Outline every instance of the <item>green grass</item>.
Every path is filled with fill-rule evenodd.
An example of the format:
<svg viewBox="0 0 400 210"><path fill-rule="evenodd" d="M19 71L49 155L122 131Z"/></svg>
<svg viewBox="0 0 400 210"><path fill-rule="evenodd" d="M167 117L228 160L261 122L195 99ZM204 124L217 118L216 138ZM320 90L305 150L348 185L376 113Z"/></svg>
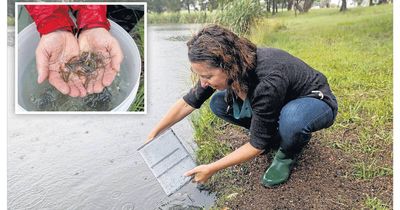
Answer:
<svg viewBox="0 0 400 210"><path fill-rule="evenodd" d="M389 210L390 208L389 206L385 204L379 199L375 197L372 197L374 198L368 196L364 203L365 205L365 207L369 208L367 209L380 210Z"/></svg>
<svg viewBox="0 0 400 210"><path fill-rule="evenodd" d="M7 25L10 26L14 26L15 24L15 18L13 17L7 16Z"/></svg>
<svg viewBox="0 0 400 210"><path fill-rule="evenodd" d="M144 73L145 75L144 68L144 62L142 62L142 68L141 73L140 82L137 94L134 100L129 109L129 111L141 112L145 110L144 104L145 96ZM140 56L142 61L144 61L144 18L142 18L137 24L134 29L130 32L131 36L134 37L135 42L139 49Z"/></svg>
<svg viewBox="0 0 400 210"><path fill-rule="evenodd" d="M227 145L219 141L217 141L217 137L220 132L221 126L225 123L215 115L214 115L210 109L207 101L202 107L201 109L195 111L195 112L192 116L192 122L194 130L194 138L198 146L198 150L196 152L196 156L198 164L207 164L219 159L227 155L231 151Z"/></svg>
<svg viewBox="0 0 400 210"><path fill-rule="evenodd" d="M344 13L340 13L337 8L329 9L312 10L308 13L294 16L293 12L281 12L275 17L262 19L252 26L250 34L248 38L258 45L279 48L285 50L304 61L327 76L331 87L338 100L339 106L339 112L334 125L330 128L320 132L322 142L326 145L342 151L353 159L351 178L369 181L373 181L376 177L393 175L392 163L393 119L393 32L392 28L393 20L393 10L391 4L372 7L350 9ZM386 205L376 198L368 198L365 203L366 207L373 209L385 209ZM210 115L208 108L202 108L199 112L205 112L205 118L201 115L194 119L194 122L201 120L204 125L211 124L207 120L214 120ZM201 132L196 135L198 139L208 135L208 128L203 128ZM202 153L216 154L214 146L219 145L211 145L209 151L202 151ZM199 144L208 144L208 139ZM207 162L213 157L206 157ZM219 157L224 153L217 153Z"/></svg>
<svg viewBox="0 0 400 210"><path fill-rule="evenodd" d="M385 152L387 156L385 162L392 157L392 134L393 108L392 90L393 82L392 73L393 69L392 36L392 5L383 6L350 9L347 13L341 13L334 9L313 10L306 14L301 15L295 18L287 13L282 13L274 18L261 20L254 29L250 39L260 45L281 48L300 58L313 67L324 73L327 77L339 103L339 112L335 125L328 132L326 143L353 155L356 153L357 158L371 157L362 164L355 162L356 177L362 179L368 179L378 176L385 176L392 173L379 172L384 161L373 162L379 153Z"/></svg>
<svg viewBox="0 0 400 210"><path fill-rule="evenodd" d="M223 10L219 10L217 14L215 22L225 26L240 36L241 35L248 34L251 26L258 18L262 16L262 10L259 1L247 0L237 0L229 3L224 6Z"/></svg>
<svg viewBox="0 0 400 210"><path fill-rule="evenodd" d="M358 178L361 179L365 180L369 179L373 179L374 177L381 176L393 175L393 169L389 166L383 166L377 165L376 160L372 160L370 161L364 161L356 162L355 164L354 171L353 175Z"/></svg>

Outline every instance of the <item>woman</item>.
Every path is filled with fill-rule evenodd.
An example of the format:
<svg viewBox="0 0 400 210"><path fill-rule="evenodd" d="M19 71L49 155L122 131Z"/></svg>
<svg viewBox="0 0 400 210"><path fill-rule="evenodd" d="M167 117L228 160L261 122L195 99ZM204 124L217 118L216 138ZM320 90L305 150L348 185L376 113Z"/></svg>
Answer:
<svg viewBox="0 0 400 210"><path fill-rule="evenodd" d="M204 183L216 172L233 165L239 164L255 157L270 147L277 138L280 146L272 163L262 177L262 184L268 188L283 183L288 179L296 158L311 138L311 133L332 125L337 113L337 102L328 84L326 77L321 73L315 70L299 59L281 50L270 48L258 48L247 39L239 37L230 31L217 25L212 25L204 28L187 43L188 53L192 71L199 76L199 82L184 97L176 102L164 117L149 134L148 140L152 139L160 133L185 117L200 106L214 93L215 89L219 90L212 96L210 103L211 110L219 117L229 122L250 129L250 141L218 161L205 165L200 165L185 173L186 177L195 175L194 181Z"/></svg>

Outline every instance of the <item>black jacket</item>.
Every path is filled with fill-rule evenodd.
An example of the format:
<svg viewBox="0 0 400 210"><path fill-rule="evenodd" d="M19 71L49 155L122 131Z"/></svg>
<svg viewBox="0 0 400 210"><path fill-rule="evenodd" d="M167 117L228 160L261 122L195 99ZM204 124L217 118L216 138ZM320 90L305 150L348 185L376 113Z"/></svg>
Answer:
<svg viewBox="0 0 400 210"><path fill-rule="evenodd" d="M257 48L257 65L254 71L249 72L249 90L247 96L250 101L252 109L252 116L250 130L251 135L250 140L251 145L259 149L266 149L270 142L277 132L279 115L282 108L285 104L292 100L303 97L312 97L320 99L327 103L332 108L335 117L337 112L338 107L336 99L331 90L325 76L308 65L299 59L282 50L271 48ZM198 108L213 94L214 90L210 87L202 88L199 82L183 98L191 107ZM324 96L319 93L314 91L320 91Z"/></svg>

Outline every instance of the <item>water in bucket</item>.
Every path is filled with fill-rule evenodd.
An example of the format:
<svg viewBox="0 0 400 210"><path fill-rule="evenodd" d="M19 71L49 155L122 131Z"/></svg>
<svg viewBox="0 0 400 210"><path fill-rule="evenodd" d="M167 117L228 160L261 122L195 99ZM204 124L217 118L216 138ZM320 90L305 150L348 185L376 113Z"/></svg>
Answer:
<svg viewBox="0 0 400 210"><path fill-rule="evenodd" d="M78 97L74 98L63 94L56 89L46 81L41 84L37 83L38 74L36 68L36 62L34 58L27 67L22 76L22 83L21 87L22 89L21 94L22 92L21 102L25 105L25 109L31 111L109 111L119 105L128 96L131 85L127 77L127 71L128 71L125 61L121 65L121 69L111 85L104 89L102 93L89 95L83 98Z"/></svg>
<svg viewBox="0 0 400 210"><path fill-rule="evenodd" d="M18 71L16 75L18 102L17 100L16 110L19 113L24 113L32 111L100 111L125 112L129 110L129 107L134 100L140 83L141 65L141 60L138 48L131 36L122 28L109 19L111 25L110 32L119 42L125 57L121 65L121 69L119 74L105 93L98 96L93 94L84 98L74 98L64 95L59 92L47 82L41 84L37 84L37 72L35 62L35 50L40 39L39 34L36 29L36 25L31 24L23 29L18 35L18 48L17 55L18 53L17 65ZM113 97L109 98L110 94Z"/></svg>

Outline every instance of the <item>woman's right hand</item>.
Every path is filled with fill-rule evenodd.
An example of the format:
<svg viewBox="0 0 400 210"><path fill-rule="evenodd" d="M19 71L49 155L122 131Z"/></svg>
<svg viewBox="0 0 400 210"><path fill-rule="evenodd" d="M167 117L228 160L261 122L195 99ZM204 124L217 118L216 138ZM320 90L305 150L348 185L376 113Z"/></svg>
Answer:
<svg viewBox="0 0 400 210"><path fill-rule="evenodd" d="M104 88L111 85L117 74L120 70L120 67L124 57L122 50L117 39L112 36L110 32L103 28L90 28L92 29L83 30L80 34L78 39L79 47L82 52L86 51L100 53L105 59L105 67L96 69L97 75L95 79L89 81L87 87L87 91L89 94L102 92Z"/></svg>

